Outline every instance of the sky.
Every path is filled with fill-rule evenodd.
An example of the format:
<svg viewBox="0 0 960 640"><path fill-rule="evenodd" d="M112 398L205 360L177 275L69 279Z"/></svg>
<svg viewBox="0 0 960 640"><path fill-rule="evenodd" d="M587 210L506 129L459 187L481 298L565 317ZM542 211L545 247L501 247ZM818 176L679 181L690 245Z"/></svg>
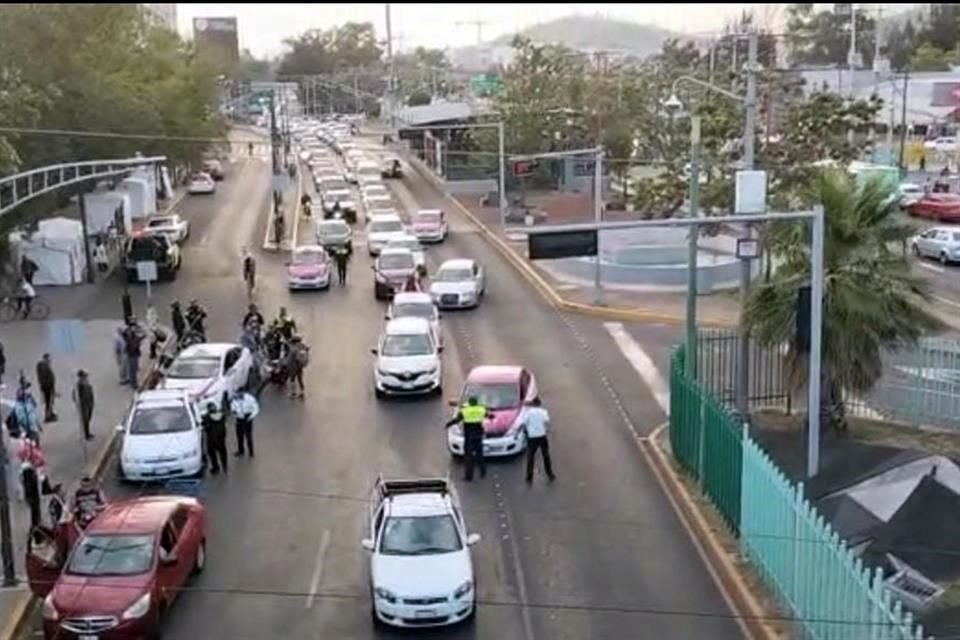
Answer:
<svg viewBox="0 0 960 640"><path fill-rule="evenodd" d="M422 46L437 48L455 47L477 43L477 26L472 22L483 21L482 36L484 40L515 32L533 24L572 14L596 15L651 24L685 33L713 32L722 28L725 22L753 4L606 4L482 4L456 3L434 4L392 3L391 8L395 47L401 50ZM385 5L372 3L306 4L261 3L243 4L193 4L179 3L178 21L181 32L190 36L193 17L238 17L240 48L248 48L257 56L274 56L283 52L282 40L311 28L325 28L348 21L373 22L378 34L385 38Z"/></svg>

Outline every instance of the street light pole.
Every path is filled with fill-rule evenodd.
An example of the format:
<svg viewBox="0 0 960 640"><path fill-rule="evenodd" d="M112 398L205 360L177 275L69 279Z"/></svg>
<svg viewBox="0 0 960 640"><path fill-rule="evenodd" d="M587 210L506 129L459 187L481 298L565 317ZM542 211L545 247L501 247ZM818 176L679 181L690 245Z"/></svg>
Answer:
<svg viewBox="0 0 960 640"><path fill-rule="evenodd" d="M686 303L686 338L685 369L689 378L695 379L697 372L697 355L696 351L697 327L698 263L697 265L698 249L699 225L692 225L688 231L688 283ZM689 217L694 218L699 217L699 192L701 117L694 114L691 118L691 168L689 174Z"/></svg>
<svg viewBox="0 0 960 640"><path fill-rule="evenodd" d="M505 132L504 123L502 120L497 123L498 133L499 179L499 196L500 218L501 228L505 230L506 224L507 207L506 188L506 169L505 146Z"/></svg>
<svg viewBox="0 0 960 640"><path fill-rule="evenodd" d="M595 221L598 226L597 237L597 252L594 263L594 297L596 302L599 303L601 297L602 277L602 232L598 229L602 222L603 212L603 164L605 156L605 151L601 148L597 153L595 157L594 186L594 215Z"/></svg>
<svg viewBox="0 0 960 640"><path fill-rule="evenodd" d="M752 271L750 259L742 259L740 267L740 293L741 309L736 372L736 406L742 420L747 417L749 410L749 362L750 356L749 333L745 324L745 315L743 311L746 307L749 294ZM756 115L756 85L758 66L758 37L756 32L752 32L749 36L748 46L747 83L746 97L744 102L745 120L743 143L743 169L752 171L755 161ZM744 228L744 238L749 239L752 235L751 225L747 224Z"/></svg>

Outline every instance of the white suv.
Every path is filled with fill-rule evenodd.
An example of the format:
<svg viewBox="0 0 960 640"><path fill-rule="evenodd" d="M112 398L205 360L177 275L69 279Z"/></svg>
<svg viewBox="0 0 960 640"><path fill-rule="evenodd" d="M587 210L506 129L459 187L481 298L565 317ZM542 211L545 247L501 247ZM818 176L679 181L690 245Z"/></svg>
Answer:
<svg viewBox="0 0 960 640"><path fill-rule="evenodd" d="M199 415L186 390L151 390L140 393L135 400L125 423L116 428L122 435L120 455L120 467L121 477L133 481L147 481L198 476L203 473L203 438Z"/></svg>
<svg viewBox="0 0 960 640"><path fill-rule="evenodd" d="M370 587L374 625L387 624L396 627L444 626L464 621L472 617L476 609L476 588L470 548L480 540L480 535L467 533L458 496L452 483L445 479L380 480L375 485L371 499L369 538L362 540L362 546L370 552Z"/></svg>
<svg viewBox="0 0 960 640"><path fill-rule="evenodd" d="M440 355L443 348L437 344L434 331L429 321L418 317L402 317L387 322L377 348L371 350L377 356L374 368L374 380L376 397L381 398L388 394L403 394L442 393L442 365Z"/></svg>

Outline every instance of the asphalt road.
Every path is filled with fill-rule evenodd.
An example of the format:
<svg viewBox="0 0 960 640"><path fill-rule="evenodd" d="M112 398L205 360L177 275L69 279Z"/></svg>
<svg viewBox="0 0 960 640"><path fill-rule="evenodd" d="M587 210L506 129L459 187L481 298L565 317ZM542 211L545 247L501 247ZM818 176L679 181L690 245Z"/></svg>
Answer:
<svg viewBox="0 0 960 640"><path fill-rule="evenodd" d="M257 302L269 317L286 304L312 348L305 400L292 400L271 389L265 391L255 431L257 459L231 459L230 473L206 479L203 494L211 516L207 568L171 611L164 629L166 638L368 638L393 636L371 628L367 575L368 559L358 542L365 536L368 491L376 477L451 474L458 482L469 529L483 536L474 553L480 602L475 626L424 634L430 637L536 640L654 638L682 640L740 638L740 630L634 443L631 430L644 436L665 419L659 405L599 321L564 317L553 311L447 203L421 180L409 177L391 184L402 208L445 206L454 228L446 244L428 249L429 266L458 255L478 258L487 269L487 298L479 310L443 314L446 337L444 398L379 402L373 397L371 352L383 320L384 304L374 301L369 257L359 241L346 286L315 293L287 293L283 277L283 256L259 255ZM485 481L460 484L461 470L446 451L443 424L452 412L443 399L455 397L470 367L489 363L522 363L534 372L555 424L551 444L558 481L550 486L539 476L530 488L524 483L519 459L494 463ZM154 297L162 318L172 297L200 299L210 313L210 339L235 341L246 300L240 276L240 247L261 245L268 206L268 159L240 159L214 197L188 197L180 210L194 225L179 280L154 287ZM117 284L87 302L86 315L115 317L122 286ZM112 498L135 493L110 478L105 484ZM631 328L637 338L661 341L666 335ZM141 310L143 293L138 287L134 299ZM667 345L658 344L657 362Z"/></svg>

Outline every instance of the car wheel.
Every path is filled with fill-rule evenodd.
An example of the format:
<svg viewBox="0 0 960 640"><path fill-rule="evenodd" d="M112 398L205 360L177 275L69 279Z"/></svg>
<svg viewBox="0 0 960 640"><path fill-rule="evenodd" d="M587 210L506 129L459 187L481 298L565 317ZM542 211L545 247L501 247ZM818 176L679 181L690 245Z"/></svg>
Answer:
<svg viewBox="0 0 960 640"><path fill-rule="evenodd" d="M205 540L201 540L196 553L192 570L193 575L202 573L205 567L206 558L205 555Z"/></svg>
<svg viewBox="0 0 960 640"><path fill-rule="evenodd" d="M376 399L381 400L385 399L386 396L385 393L378 388L375 387L375 395Z"/></svg>
<svg viewBox="0 0 960 640"><path fill-rule="evenodd" d="M943 265L945 266L949 264L949 259L946 253L941 253L939 257L939 262Z"/></svg>
<svg viewBox="0 0 960 640"><path fill-rule="evenodd" d="M915 257L920 257L921 254L918 245L914 244L912 247L912 252Z"/></svg>

